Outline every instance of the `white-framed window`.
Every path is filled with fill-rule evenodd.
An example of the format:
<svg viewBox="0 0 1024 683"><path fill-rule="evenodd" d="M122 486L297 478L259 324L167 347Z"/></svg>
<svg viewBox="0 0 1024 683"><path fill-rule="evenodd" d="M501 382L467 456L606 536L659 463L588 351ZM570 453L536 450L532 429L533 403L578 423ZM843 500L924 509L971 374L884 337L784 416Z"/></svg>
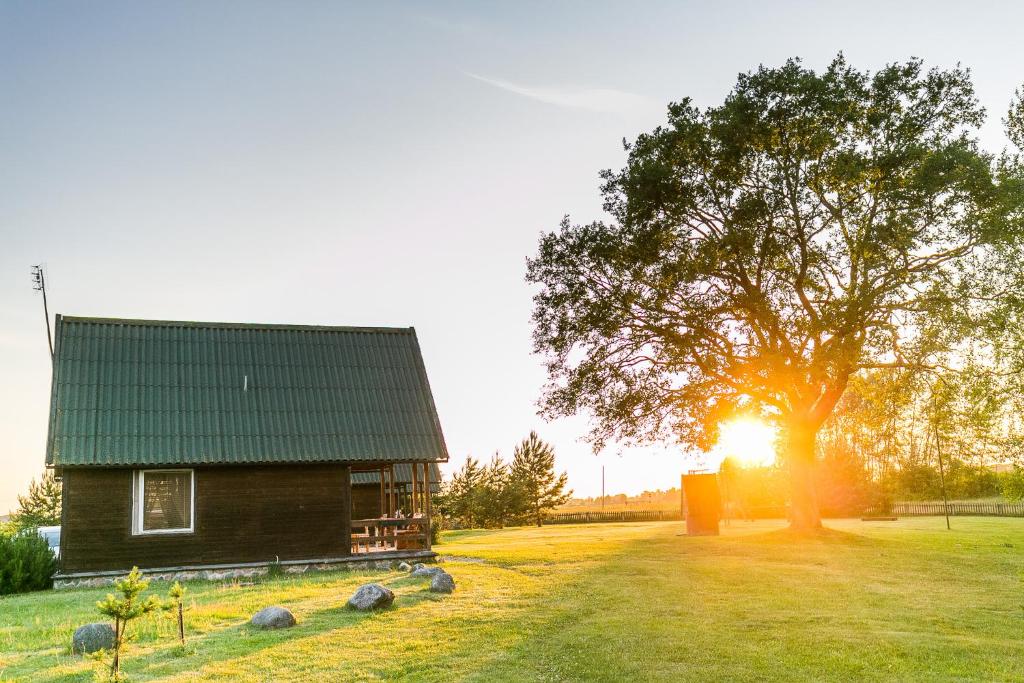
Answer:
<svg viewBox="0 0 1024 683"><path fill-rule="evenodd" d="M135 470L133 478L133 504L132 527L133 534L159 534L190 533L194 532L195 492L194 470L189 469L156 469L152 470Z"/></svg>

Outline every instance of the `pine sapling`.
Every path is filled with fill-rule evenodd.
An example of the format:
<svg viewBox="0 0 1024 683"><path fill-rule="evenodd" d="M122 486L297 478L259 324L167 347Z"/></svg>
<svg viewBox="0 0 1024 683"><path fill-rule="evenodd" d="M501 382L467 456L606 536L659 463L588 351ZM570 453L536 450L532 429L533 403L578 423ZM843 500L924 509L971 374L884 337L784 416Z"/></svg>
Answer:
<svg viewBox="0 0 1024 683"><path fill-rule="evenodd" d="M105 599L96 603L100 613L114 619L114 630L115 634L110 676L114 680L121 680L119 669L121 650L127 639L127 626L132 620L149 613L160 607L160 600L154 596L143 599L141 594L148 588L149 581L143 579L142 574L136 566L127 576L115 582L115 589L119 596L109 593Z"/></svg>
<svg viewBox="0 0 1024 683"><path fill-rule="evenodd" d="M184 610L183 597L188 589L176 581L170 588L168 593L170 600L169 606L175 613L177 623L179 640L181 645L185 646L185 641L184 620L183 615Z"/></svg>

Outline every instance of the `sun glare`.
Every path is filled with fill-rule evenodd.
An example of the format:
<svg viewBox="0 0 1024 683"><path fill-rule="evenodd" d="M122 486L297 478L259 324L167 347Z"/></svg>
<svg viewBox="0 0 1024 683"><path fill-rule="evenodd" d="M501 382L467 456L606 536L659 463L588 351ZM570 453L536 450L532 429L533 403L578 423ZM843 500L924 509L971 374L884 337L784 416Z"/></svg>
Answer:
<svg viewBox="0 0 1024 683"><path fill-rule="evenodd" d="M775 449L776 429L763 421L755 418L739 418L723 423L720 427L720 435L714 450L723 458L731 458L745 466L765 466L773 463L776 455Z"/></svg>

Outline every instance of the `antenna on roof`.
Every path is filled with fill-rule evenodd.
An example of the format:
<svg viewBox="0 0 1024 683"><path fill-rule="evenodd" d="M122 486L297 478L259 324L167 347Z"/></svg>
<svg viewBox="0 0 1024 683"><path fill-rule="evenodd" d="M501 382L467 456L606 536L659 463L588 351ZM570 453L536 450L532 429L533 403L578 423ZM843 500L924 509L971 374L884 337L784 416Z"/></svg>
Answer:
<svg viewBox="0 0 1024 683"><path fill-rule="evenodd" d="M43 300L49 350L52 363L54 356L54 352L50 325L45 285L45 277L42 265L34 265L31 273L34 290L42 292Z"/></svg>

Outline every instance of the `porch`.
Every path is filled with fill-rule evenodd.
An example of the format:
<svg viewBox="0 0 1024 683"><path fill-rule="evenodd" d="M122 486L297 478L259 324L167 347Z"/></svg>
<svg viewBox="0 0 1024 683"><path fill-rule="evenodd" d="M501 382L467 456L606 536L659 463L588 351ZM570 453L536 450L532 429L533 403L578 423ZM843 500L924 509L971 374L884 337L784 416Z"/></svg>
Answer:
<svg viewBox="0 0 1024 683"><path fill-rule="evenodd" d="M351 551L352 555L386 553L401 551L431 551L430 531L431 525L431 463L409 462L384 464L368 468L352 468L353 481L376 481L376 506L379 516L367 518L365 503L361 508L362 515L358 515L354 504L351 525Z"/></svg>

